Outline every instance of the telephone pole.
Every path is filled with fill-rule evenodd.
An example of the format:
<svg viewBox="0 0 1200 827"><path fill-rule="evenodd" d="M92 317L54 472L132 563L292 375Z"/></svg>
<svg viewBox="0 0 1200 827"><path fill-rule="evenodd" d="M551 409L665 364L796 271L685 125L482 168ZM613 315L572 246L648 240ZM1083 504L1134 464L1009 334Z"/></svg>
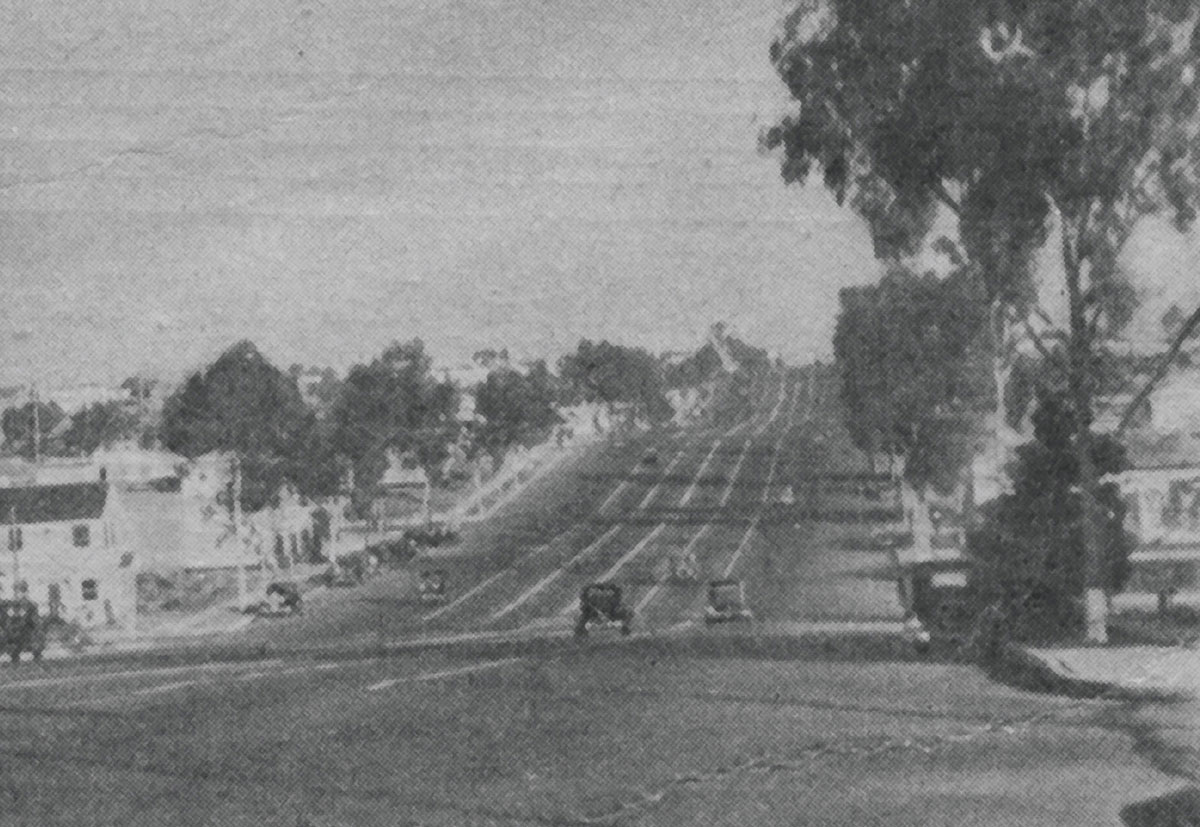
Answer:
<svg viewBox="0 0 1200 827"><path fill-rule="evenodd" d="M16 519L15 506L10 508L8 517L9 519L9 545L13 560L13 598L17 597L20 580L20 549L23 539L19 534Z"/></svg>
<svg viewBox="0 0 1200 827"><path fill-rule="evenodd" d="M239 609L244 611L247 607L248 601L248 595L247 578L243 556L245 551L241 532L242 514L241 500L242 488L241 471L239 458L235 454L232 460L232 494L231 511L233 526L233 535L235 554L238 603Z"/></svg>
<svg viewBox="0 0 1200 827"><path fill-rule="evenodd" d="M36 383L31 386L31 401L33 417L33 460L35 465L40 464L40 441L41 437L39 401Z"/></svg>

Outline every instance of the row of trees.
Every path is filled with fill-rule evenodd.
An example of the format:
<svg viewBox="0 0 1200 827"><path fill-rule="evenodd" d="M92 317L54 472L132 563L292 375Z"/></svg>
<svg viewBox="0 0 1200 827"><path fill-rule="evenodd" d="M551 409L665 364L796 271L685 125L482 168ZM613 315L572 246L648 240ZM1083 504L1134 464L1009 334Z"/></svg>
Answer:
<svg viewBox="0 0 1200 827"><path fill-rule="evenodd" d="M276 368L248 341L233 346L202 371L191 376L165 403L160 430L164 447L189 458L219 450L236 453L243 471L243 505L251 510L264 506L287 479L310 496L333 495L351 474L357 491L370 491L386 471L389 453L408 456L435 479L456 445L470 456L483 451L498 459L514 445L531 445L546 439L563 421L560 409L583 402L625 406L650 421L663 421L673 414L666 393L663 361L643 349L586 340L559 360L557 375L542 361L522 371L514 369L503 351L481 351L478 358L492 367L483 383L468 390L474 394L476 421L459 421L462 390L434 375L432 361L420 339L391 345L369 363L353 365L343 379L327 371L318 377L316 401L309 405L297 385L305 369L295 366L285 373Z"/></svg>
<svg viewBox="0 0 1200 827"><path fill-rule="evenodd" d="M583 403L619 407L642 419L660 423L673 414L666 397L669 370L662 360L643 349L587 340L559 359L556 374L542 360L521 371L513 367L505 350L479 351L475 361L489 370L486 379L475 388L461 389L435 376L432 361L420 340L392 344L370 362L352 366L343 378L330 369L315 372L294 364L285 373L269 362L250 341L236 343L204 369L188 377L165 401L159 421L147 422L141 402L153 389L146 380L132 379L125 384L131 400L88 406L69 418L52 403L31 403L4 411L1 422L8 449L32 457L36 430L41 453L81 455L133 437L191 458L220 450L237 454L242 471L242 505L251 511L267 504L286 479L311 496L331 496L350 478L359 492L369 492L380 480L393 453L421 465L435 480L455 445L469 456L485 451L498 460L514 445L530 446L546 439L562 422L561 409ZM467 423L459 420L462 391L473 393L476 417ZM741 358L756 366L766 355L731 339ZM308 394L301 394L300 381L306 381ZM702 363L705 350L691 360Z"/></svg>
<svg viewBox="0 0 1200 827"><path fill-rule="evenodd" d="M784 180L803 183L815 168L838 202L853 207L870 227L877 257L902 265L926 244L940 216L952 218L958 232L937 242L976 285L968 314L984 321L979 345L956 344L964 352L983 347L992 361L993 413L1002 413L1018 335L1037 346L1042 361L1036 393L1042 417L1057 424L1041 428L1036 443L1060 461L1071 457L1059 507L1031 528L1015 524L1031 513L1009 501L992 514L993 537L1006 537L1009 558L1019 549L1049 548L1052 532L1067 556L1026 556L1042 578L1048 569L1073 564L1081 574L1071 601L1087 607L1086 633L1093 640L1103 640L1105 595L1115 584L1109 559L1111 504L1101 481L1108 441L1093 432L1093 406L1101 379L1104 344L1130 317L1132 293L1120 269L1121 253L1140 221L1153 214L1169 215L1182 230L1196 217L1197 136L1200 132L1200 32L1193 4L1171 0L915 0L901 4L853 0L806 0L796 5L771 49L771 59L799 109L763 135L767 146L782 149ZM942 387L912 415L901 416L906 428L885 427L870 436L916 457L922 434L959 423L986 424L980 400L963 404ZM1057 279L1067 304L1067 320L1053 337L1037 332L1036 277ZM1158 378L1200 321L1200 310L1183 319L1174 340L1151 374ZM1018 466L1015 497L1035 495L1022 482L1052 470L1027 458ZM1052 269L1036 266L1044 248L1058 259ZM855 348L848 318L843 329L843 353ZM908 463L915 482L925 473L924 462ZM944 343L933 331L919 349ZM892 302L883 286L877 300Z"/></svg>
<svg viewBox="0 0 1200 827"><path fill-rule="evenodd" d="M120 441L131 440L145 445L154 440L154 428L139 411L134 401L114 400L92 404L68 416L56 402L31 401L5 409L0 416L0 426L7 449L14 455L30 459L39 454L76 456L90 454L100 448Z"/></svg>

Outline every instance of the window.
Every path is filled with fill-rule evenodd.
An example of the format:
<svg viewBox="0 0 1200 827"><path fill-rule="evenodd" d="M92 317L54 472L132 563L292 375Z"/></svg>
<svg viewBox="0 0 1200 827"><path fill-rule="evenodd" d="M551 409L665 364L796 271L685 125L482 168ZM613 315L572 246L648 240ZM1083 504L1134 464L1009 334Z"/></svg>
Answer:
<svg viewBox="0 0 1200 827"><path fill-rule="evenodd" d="M10 551L20 551L23 547L23 535L21 526L10 526L8 532L8 547Z"/></svg>
<svg viewBox="0 0 1200 827"><path fill-rule="evenodd" d="M87 579L82 581L81 585L82 599L85 601L94 601L98 599L98 582L94 579Z"/></svg>
<svg viewBox="0 0 1200 827"><path fill-rule="evenodd" d="M77 547L85 547L89 546L91 541L90 532L90 527L87 525L77 525L72 527L73 544Z"/></svg>

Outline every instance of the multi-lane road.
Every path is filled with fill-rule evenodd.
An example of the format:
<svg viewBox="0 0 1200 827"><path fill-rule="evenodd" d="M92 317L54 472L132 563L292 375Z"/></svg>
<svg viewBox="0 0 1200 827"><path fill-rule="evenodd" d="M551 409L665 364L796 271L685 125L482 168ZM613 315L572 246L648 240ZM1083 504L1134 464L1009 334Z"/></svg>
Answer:
<svg viewBox="0 0 1200 827"><path fill-rule="evenodd" d="M765 623L898 623L900 612L886 554L865 548L862 525L848 531L812 523L800 515L812 499L801 480L814 476L811 460L821 435L813 415L822 408L821 391L805 373L781 372L764 382L745 415L725 427L659 431L606 445L581 462L558 470L553 485L588 491L589 505L570 521L546 519L544 531L513 539L482 530L483 538L416 564L448 568L453 589L447 604L424 610L414 601L413 583L382 582L365 590L373 599L369 621L390 636L523 630L529 634L566 633L577 607L578 592L589 582L610 581L620 584L641 632L659 632L695 622L702 612L707 579L732 576L745 580L755 614ZM329 616L318 611L293 625L298 637L319 635ZM698 573L694 582L669 577L672 557L693 559ZM511 506L518 511L554 510L537 490ZM859 470L853 458L814 470L843 473ZM835 560L825 560L830 534L842 537ZM334 613L356 612L352 600L329 608ZM348 628L343 620L331 626Z"/></svg>
<svg viewBox="0 0 1200 827"><path fill-rule="evenodd" d="M820 474L861 471L861 463L830 430L823 389L792 371L763 382L743 416L722 426L646 434L595 446L562 463L444 556L415 564L444 566L451 572L452 596L442 607L424 607L415 599L413 571L391 572L364 586L315 599L300 619L257 624L221 647L108 662L50 664L0 672L0 824L442 825L733 824L1115 824L1120 806L1181 784L1144 755L1114 704L1037 695L995 683L971 665L913 653L895 632L899 609L885 556L862 547L865 525L814 520L820 513L881 504L820 489ZM578 589L597 579L618 581L638 614L633 638L598 634L579 642L569 635ZM708 630L698 623L706 577L743 578L759 622L748 628ZM694 554L701 582L675 583L665 578L669 555Z"/></svg>

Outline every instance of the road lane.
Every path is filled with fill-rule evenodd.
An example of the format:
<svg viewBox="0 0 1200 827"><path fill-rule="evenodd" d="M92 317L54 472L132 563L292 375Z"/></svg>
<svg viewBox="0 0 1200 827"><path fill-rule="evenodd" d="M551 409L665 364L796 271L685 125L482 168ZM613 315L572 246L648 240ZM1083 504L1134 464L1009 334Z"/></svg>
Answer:
<svg viewBox="0 0 1200 827"><path fill-rule="evenodd" d="M476 596L484 589L502 577L513 575L513 569L506 569L496 573L477 584L451 602L425 615L422 620L430 621L457 608L468 600ZM544 552L548 547L548 545L539 548L534 553Z"/></svg>
<svg viewBox="0 0 1200 827"><path fill-rule="evenodd" d="M620 523L611 527L598 538L587 546L563 565L553 570L535 584L519 594L516 598L491 615L490 620L494 621L503 618L521 606L556 580L566 574L570 566L576 563L594 552L605 544L623 528Z"/></svg>
<svg viewBox="0 0 1200 827"><path fill-rule="evenodd" d="M691 484L686 490L679 504L681 507L689 504L694 496L699 485L704 476L704 474L717 451L722 444L722 440L718 438L713 444L707 455L705 457Z"/></svg>

